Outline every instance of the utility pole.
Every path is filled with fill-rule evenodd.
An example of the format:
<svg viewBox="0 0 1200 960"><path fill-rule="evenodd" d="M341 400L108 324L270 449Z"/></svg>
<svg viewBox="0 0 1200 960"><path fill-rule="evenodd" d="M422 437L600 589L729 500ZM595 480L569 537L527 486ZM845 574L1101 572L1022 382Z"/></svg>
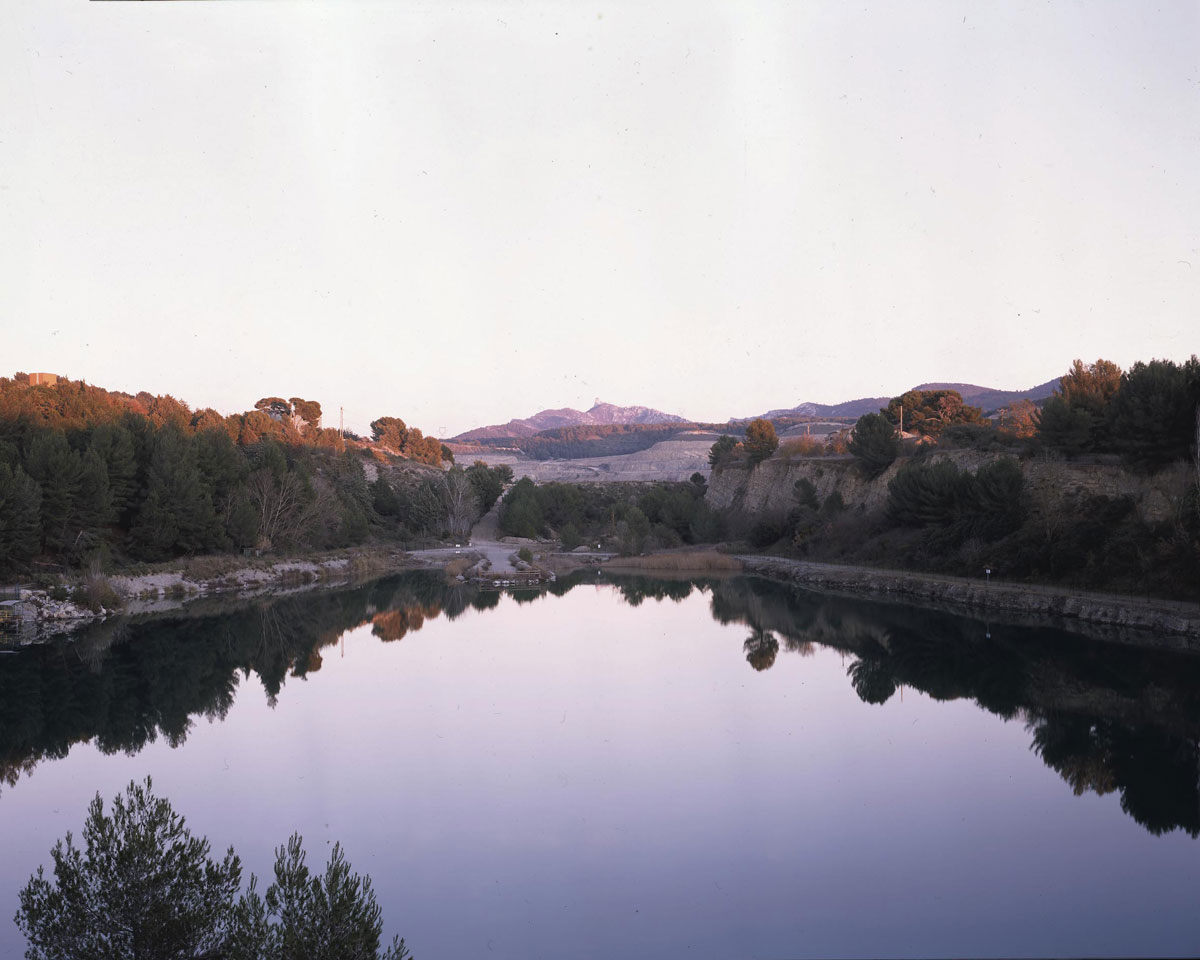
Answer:
<svg viewBox="0 0 1200 960"><path fill-rule="evenodd" d="M344 407L339 406L339 435L344 441Z"/></svg>

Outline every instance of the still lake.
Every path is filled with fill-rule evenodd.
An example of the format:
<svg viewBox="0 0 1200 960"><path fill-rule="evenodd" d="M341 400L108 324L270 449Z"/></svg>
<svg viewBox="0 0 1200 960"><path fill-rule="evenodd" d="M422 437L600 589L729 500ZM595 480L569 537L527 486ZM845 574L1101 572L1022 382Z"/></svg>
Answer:
<svg viewBox="0 0 1200 960"><path fill-rule="evenodd" d="M176 618L102 625L76 637L0 654L0 958L19 957L25 947L12 920L20 888L66 830L80 831L88 801L148 776L217 851L233 844L249 871L269 875L274 847L299 830L315 867L339 839L355 869L372 875L389 937L402 934L418 958L723 957L1196 954L1200 947L1200 658L1093 641L1056 629L1007 626L887 604L824 597L754 578L663 581L584 574L560 581L551 592L494 594L421 574Z"/></svg>

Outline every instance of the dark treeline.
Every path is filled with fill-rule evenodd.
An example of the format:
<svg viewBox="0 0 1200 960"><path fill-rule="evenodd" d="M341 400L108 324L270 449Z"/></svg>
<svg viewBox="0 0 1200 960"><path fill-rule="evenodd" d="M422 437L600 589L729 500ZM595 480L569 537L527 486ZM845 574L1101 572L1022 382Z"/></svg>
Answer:
<svg viewBox="0 0 1200 960"><path fill-rule="evenodd" d="M391 459L378 450L344 445L337 431L320 428L321 404L299 398L263 398L251 412L223 417L210 409L193 411L173 397L114 393L73 380L32 387L22 375L0 379L0 575L135 561L160 561L187 555L257 549L325 549L361 544L374 533L404 537L446 529L446 482L433 471L405 485L380 478L373 489L367 484L364 456L386 466ZM434 463L440 462L440 447L394 418L385 418L387 440Z"/></svg>
<svg viewBox="0 0 1200 960"><path fill-rule="evenodd" d="M1193 657L1090 640L1064 631L1008 626L896 605L823 596L760 579L661 579L607 573L608 581L628 604L684 600L698 590L709 595L713 619L747 626L744 652L750 669L769 670L781 652L809 655L821 644L852 654L846 680L865 703L883 704L906 685L939 700L970 699L993 714L1025 722L1037 753L1077 792L1120 793L1123 810L1155 834L1178 828L1200 836L1200 663ZM323 653L344 631L367 624L382 642L399 641L433 618L495 608L502 595L467 585L449 586L438 573L414 573L343 591L294 596L221 615L94 626L76 640L31 646L0 659L0 779L11 784L46 759L65 757L73 743L93 740L103 752L135 752L160 737L177 746L185 742L195 717L223 718L232 705L241 679L253 672L270 702L282 699L289 679L319 675ZM510 591L518 603L541 602L596 579L591 571L562 578L547 589Z"/></svg>
<svg viewBox="0 0 1200 960"><path fill-rule="evenodd" d="M720 517L710 509L704 499L706 487L703 476L697 473L688 483L594 484L549 483L538 486L525 477L512 486L503 498L500 514L500 528L509 535L534 538L550 535L557 536L568 551L586 542L605 540L616 545L623 553L634 554L650 548L654 549L717 541L724 534Z"/></svg>

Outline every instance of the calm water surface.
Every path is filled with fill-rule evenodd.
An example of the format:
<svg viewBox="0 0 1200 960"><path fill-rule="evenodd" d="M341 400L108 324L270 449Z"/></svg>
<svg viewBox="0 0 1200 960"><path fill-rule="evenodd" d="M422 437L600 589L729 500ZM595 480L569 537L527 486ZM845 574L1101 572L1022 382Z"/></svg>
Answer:
<svg viewBox="0 0 1200 960"><path fill-rule="evenodd" d="M1190 954L1200 950L1200 658L1148 653L1071 636L792 591L764 581L562 583L554 595L497 595L444 586L437 577L413 576L211 616L129 625L0 656L0 958L20 956L24 945L12 921L18 890L67 830L79 831L88 801L147 775L217 850L233 844L249 869L267 874L275 846L299 829L314 861L339 839L355 868L372 875L390 934L402 933L419 957L748 957L960 955Z"/></svg>

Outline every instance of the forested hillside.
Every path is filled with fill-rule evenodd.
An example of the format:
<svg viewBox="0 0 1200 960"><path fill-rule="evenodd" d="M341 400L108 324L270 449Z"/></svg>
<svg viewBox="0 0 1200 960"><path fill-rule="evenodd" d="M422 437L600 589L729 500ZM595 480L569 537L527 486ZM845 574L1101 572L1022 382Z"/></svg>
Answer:
<svg viewBox="0 0 1200 960"><path fill-rule="evenodd" d="M104 567L129 561L160 561L179 556L240 550L321 549L361 543L373 535L405 537L446 528L445 491L441 444L393 417L377 420L375 443L345 441L337 431L320 427L321 404L301 398L266 397L246 413L224 416L211 409L193 410L174 397L112 392L82 382L62 379L52 385L31 385L26 375L0 379L0 575L48 571L99 563ZM406 463L414 466L398 480L394 467Z"/></svg>

